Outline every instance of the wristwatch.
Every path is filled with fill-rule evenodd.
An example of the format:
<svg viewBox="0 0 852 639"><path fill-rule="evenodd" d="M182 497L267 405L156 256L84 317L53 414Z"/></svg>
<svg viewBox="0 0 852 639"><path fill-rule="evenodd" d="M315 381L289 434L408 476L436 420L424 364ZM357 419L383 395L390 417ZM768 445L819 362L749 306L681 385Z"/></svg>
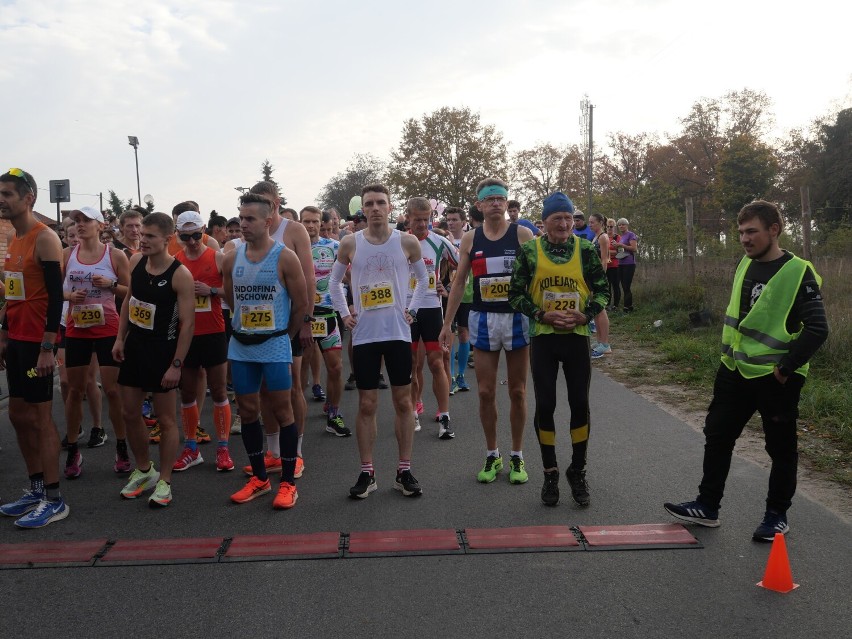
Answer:
<svg viewBox="0 0 852 639"><path fill-rule="evenodd" d="M305 314L303 320L305 324L315 321L315 317L311 316L312 315Z"/></svg>
<svg viewBox="0 0 852 639"><path fill-rule="evenodd" d="M182 360L178 358L175 358L172 363L172 366L176 368L181 368L182 366Z"/></svg>
<svg viewBox="0 0 852 639"><path fill-rule="evenodd" d="M218 288L216 287L211 287L210 290L210 296L216 296L218 293Z"/></svg>
<svg viewBox="0 0 852 639"><path fill-rule="evenodd" d="M408 314L411 316L413 321L417 323L417 310L415 309L407 309Z"/></svg>
<svg viewBox="0 0 852 639"><path fill-rule="evenodd" d="M545 314L544 310L540 309L534 314L534 318L537 322L542 323L543 318Z"/></svg>
<svg viewBox="0 0 852 639"><path fill-rule="evenodd" d="M776 368L778 368L780 374L784 377L788 377L791 375L792 371L785 365L780 365Z"/></svg>
<svg viewBox="0 0 852 639"><path fill-rule="evenodd" d="M112 289L116 289L119 284L118 280L113 280L110 287Z"/></svg>
<svg viewBox="0 0 852 639"><path fill-rule="evenodd" d="M42 342L40 346L42 351L48 352L52 352L54 348L54 344L50 342Z"/></svg>

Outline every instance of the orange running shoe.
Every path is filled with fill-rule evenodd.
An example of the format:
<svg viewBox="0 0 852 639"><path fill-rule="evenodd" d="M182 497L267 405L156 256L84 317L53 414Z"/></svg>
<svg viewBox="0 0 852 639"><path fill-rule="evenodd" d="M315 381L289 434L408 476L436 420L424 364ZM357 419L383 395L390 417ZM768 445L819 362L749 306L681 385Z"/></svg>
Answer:
<svg viewBox="0 0 852 639"><path fill-rule="evenodd" d="M271 492L271 485L269 480L262 481L252 476L241 490L231 495L231 500L236 503L245 503L265 494Z"/></svg>
<svg viewBox="0 0 852 639"><path fill-rule="evenodd" d="M211 437L199 424L197 428L196 437L196 442L200 444L203 443L207 443L211 442Z"/></svg>
<svg viewBox="0 0 852 639"><path fill-rule="evenodd" d="M280 473L282 468L282 461L280 457L274 457L268 450L264 456L264 462L267 472L273 472ZM247 465L243 467L244 473L249 476L253 476L253 471L251 465Z"/></svg>
<svg viewBox="0 0 852 639"><path fill-rule="evenodd" d="M302 456L297 456L295 465L294 478L300 478L304 471L305 465Z"/></svg>
<svg viewBox="0 0 852 639"><path fill-rule="evenodd" d="M229 450L227 446L217 446L216 465L217 471L231 471L234 469L235 465L229 453Z"/></svg>
<svg viewBox="0 0 852 639"><path fill-rule="evenodd" d="M298 493L295 485L287 482L282 482L278 492L273 502L273 509L288 509L294 506L298 498Z"/></svg>

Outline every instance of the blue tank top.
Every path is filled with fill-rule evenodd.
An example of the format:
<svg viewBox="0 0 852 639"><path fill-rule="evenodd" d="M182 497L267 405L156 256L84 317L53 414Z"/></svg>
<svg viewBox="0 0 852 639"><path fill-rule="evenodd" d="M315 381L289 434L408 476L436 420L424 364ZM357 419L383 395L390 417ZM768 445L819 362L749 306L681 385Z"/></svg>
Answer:
<svg viewBox="0 0 852 639"><path fill-rule="evenodd" d="M229 344L228 357L233 360L252 362L292 362L292 354L289 336L285 333L289 323L291 303L287 290L278 277L278 260L284 246L277 241L261 261L252 263L246 256L247 244L238 247L232 271L234 298L234 307L232 311L232 326L234 331L257 338L283 332L257 344L244 344L232 336Z"/></svg>
<svg viewBox="0 0 852 639"><path fill-rule="evenodd" d="M473 293L472 310L513 314L514 310L508 302L508 289L514 262L519 251L518 228L517 223L510 223L505 234L497 240L491 241L485 235L483 227L476 228L470 253L471 271L473 278Z"/></svg>

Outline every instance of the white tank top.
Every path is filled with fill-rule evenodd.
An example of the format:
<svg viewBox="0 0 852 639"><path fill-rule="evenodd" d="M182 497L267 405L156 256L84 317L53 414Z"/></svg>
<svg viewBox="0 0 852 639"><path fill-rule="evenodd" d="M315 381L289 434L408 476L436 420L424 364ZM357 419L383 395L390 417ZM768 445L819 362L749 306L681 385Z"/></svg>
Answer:
<svg viewBox="0 0 852 639"><path fill-rule="evenodd" d="M411 330L404 318L406 296L409 284L409 262L401 247L401 233L394 229L387 241L380 245L371 244L365 237L363 230L355 233L356 246L351 265L351 282L354 305L358 320L352 334L353 345L395 340L411 342Z"/></svg>
<svg viewBox="0 0 852 639"><path fill-rule="evenodd" d="M66 334L70 337L100 338L117 334L118 324L118 312L116 308L114 290L94 286L92 280L95 275L100 275L110 280L118 280L112 263L109 245L103 245L103 253L95 263L89 264L81 262L78 257L80 244L72 249L66 266L63 287L64 292L71 292L83 289L87 291L84 303L71 306L67 315Z"/></svg>
<svg viewBox="0 0 852 639"><path fill-rule="evenodd" d="M290 221L289 219L281 217L281 221L278 227L274 232L270 232L270 236L275 240L281 243L287 245L284 241L284 236L287 225ZM288 246L288 248L293 248Z"/></svg>

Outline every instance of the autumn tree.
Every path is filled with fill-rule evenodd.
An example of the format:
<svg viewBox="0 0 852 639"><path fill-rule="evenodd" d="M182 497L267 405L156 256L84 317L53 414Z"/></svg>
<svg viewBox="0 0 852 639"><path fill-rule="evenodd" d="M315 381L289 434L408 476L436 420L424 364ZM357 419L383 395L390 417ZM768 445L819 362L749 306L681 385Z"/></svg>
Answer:
<svg viewBox="0 0 852 639"><path fill-rule="evenodd" d="M355 155L345 170L332 177L326 184L317 197L319 204L324 208L335 207L343 217L349 214L348 204L353 196L360 195L364 185L383 181L386 170L385 163L369 153Z"/></svg>
<svg viewBox="0 0 852 639"><path fill-rule="evenodd" d="M521 201L526 211L530 213L540 211L544 200L549 194L561 188L559 181L561 163L568 156L568 148L558 146L548 143L539 143L532 148L519 151L512 156L511 171L511 181L513 185L512 197Z"/></svg>
<svg viewBox="0 0 852 639"><path fill-rule="evenodd" d="M476 184L485 177L493 176L508 179L508 153L502 134L492 125L482 124L479 114L467 108L444 107L417 119L410 119L404 123L401 140L397 149L392 152L387 180L396 197L428 196L453 205L461 205L474 201Z"/></svg>

